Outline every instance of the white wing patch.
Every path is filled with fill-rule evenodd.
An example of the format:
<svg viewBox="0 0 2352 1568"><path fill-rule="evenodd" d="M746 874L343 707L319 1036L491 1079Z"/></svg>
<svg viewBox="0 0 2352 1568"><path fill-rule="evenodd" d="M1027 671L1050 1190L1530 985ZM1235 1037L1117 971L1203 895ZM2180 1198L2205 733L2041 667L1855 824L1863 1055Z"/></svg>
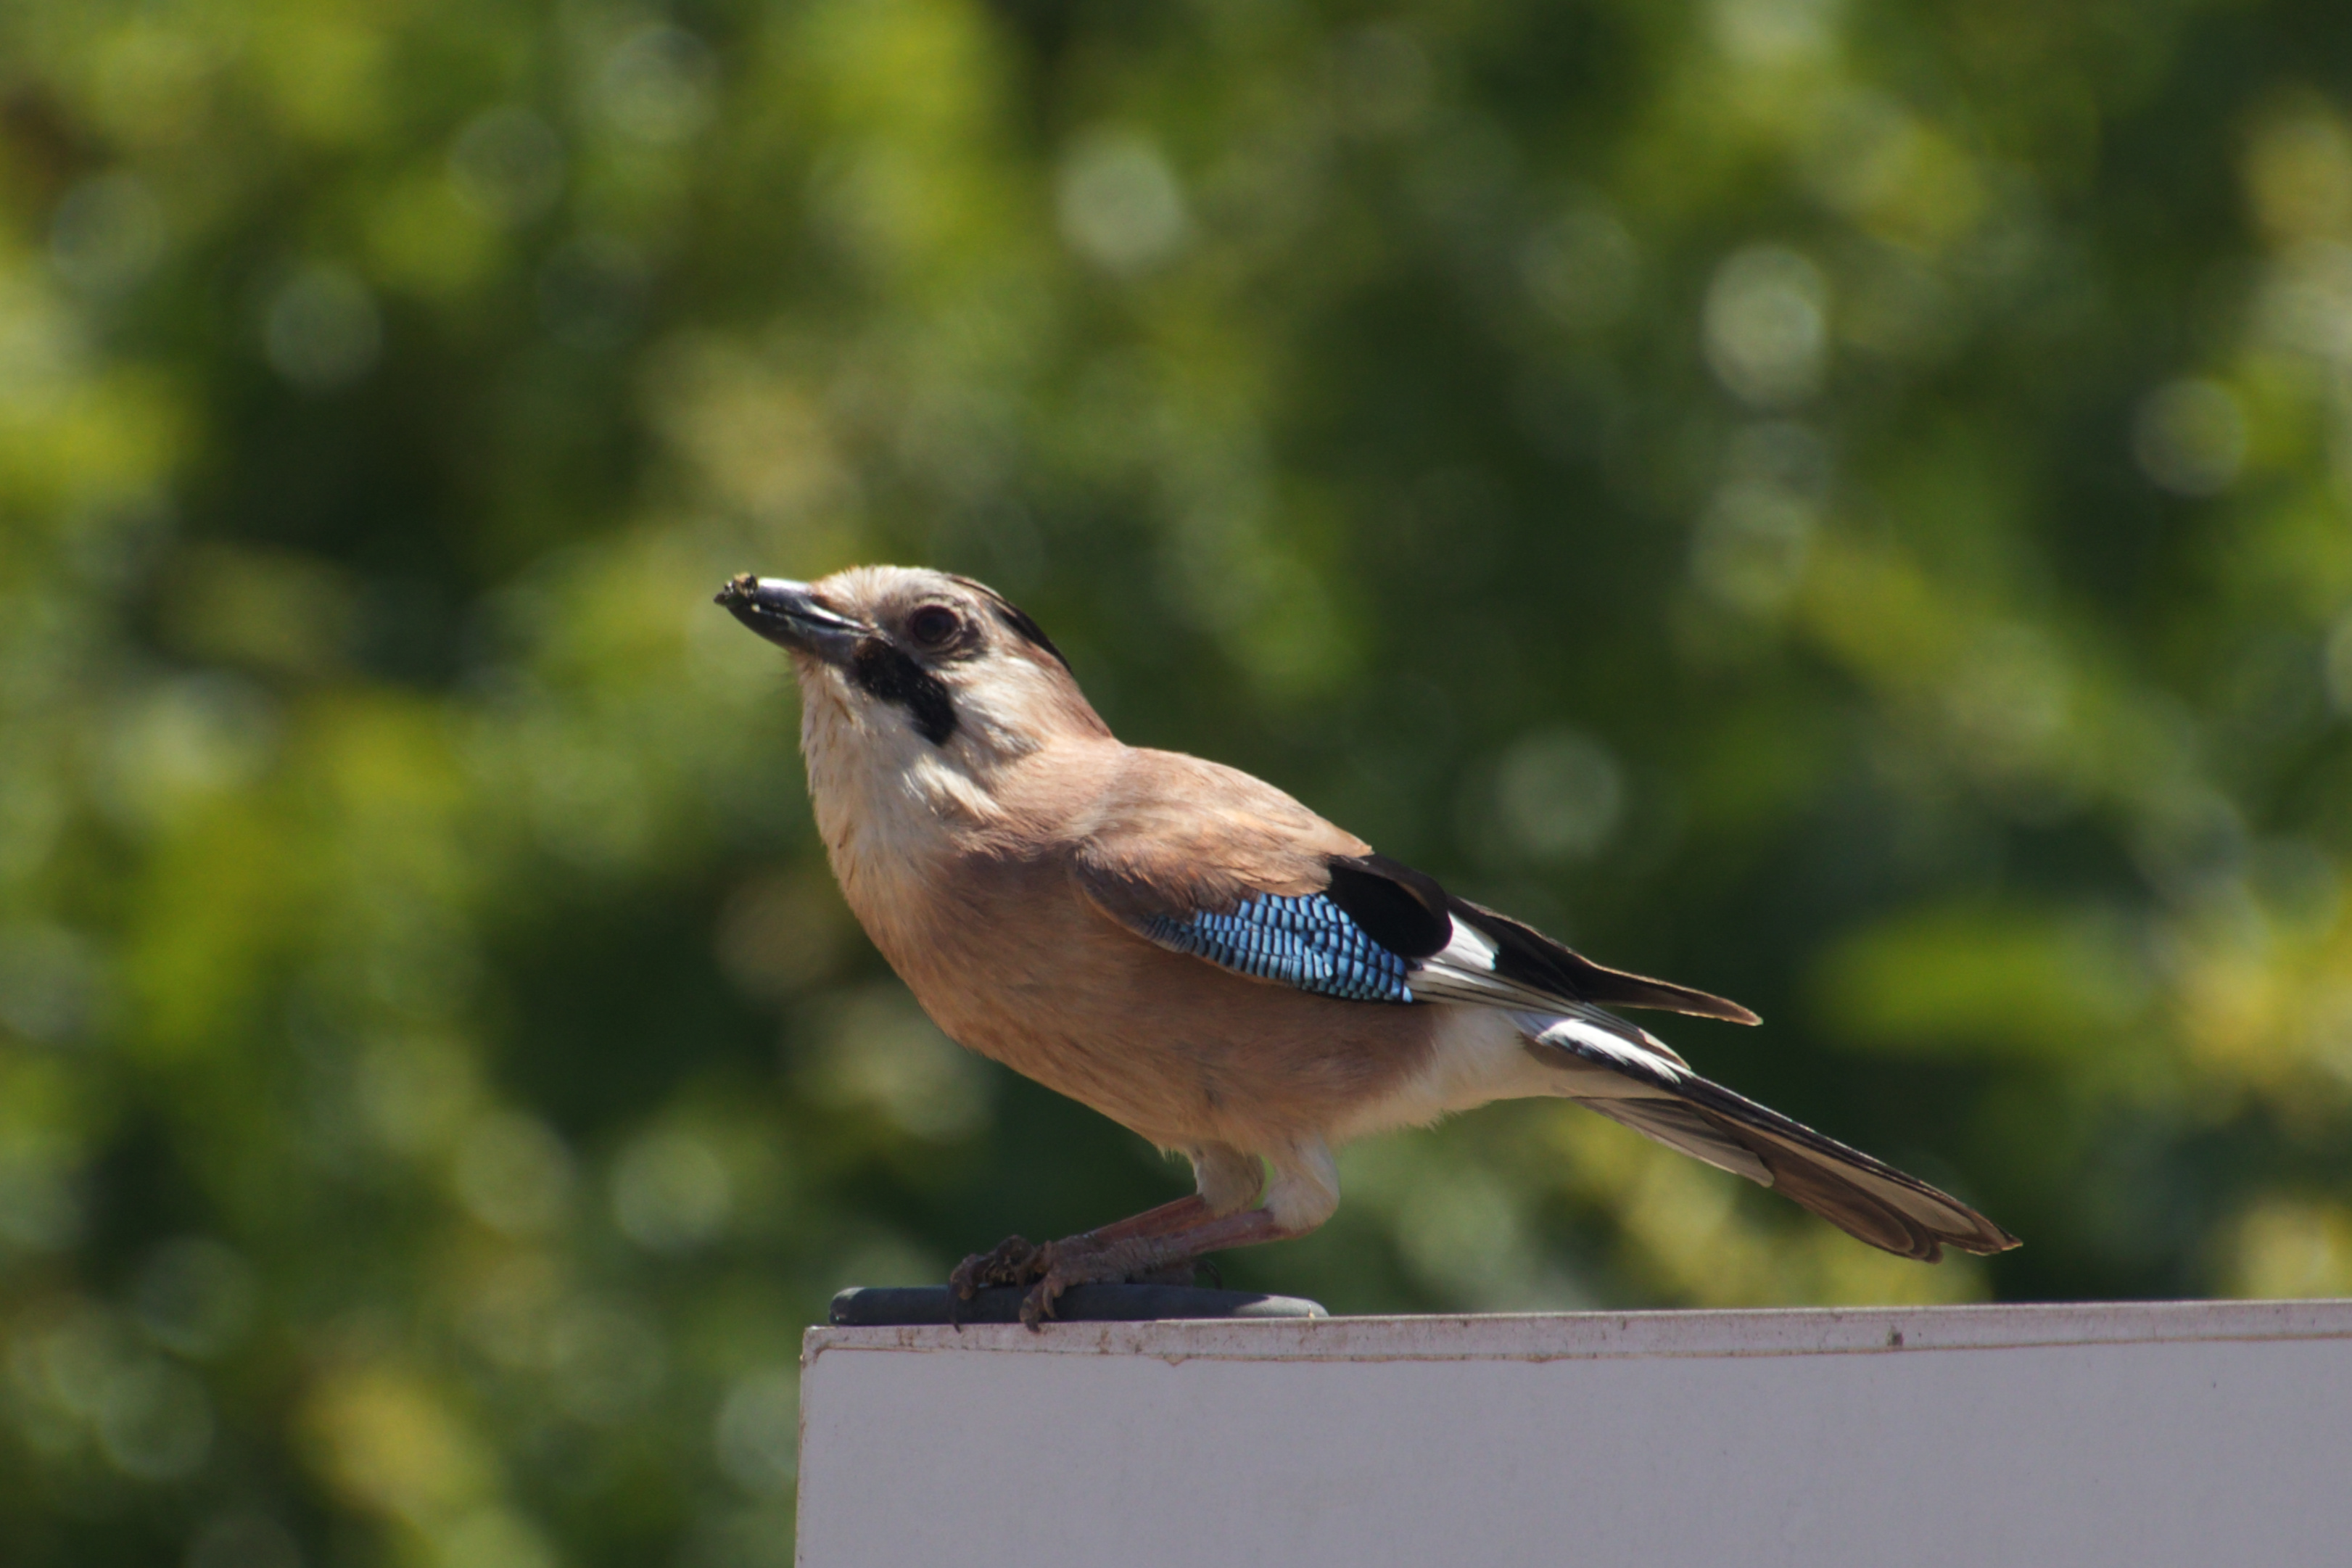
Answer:
<svg viewBox="0 0 2352 1568"><path fill-rule="evenodd" d="M1502 1008L1525 1016L1520 1022L1532 1039L1545 1028L1575 1026L1601 1050L1631 1052L1624 1059L1641 1071L1653 1060L1667 1070L1689 1071L1688 1063L1654 1036L1601 1008L1566 999L1552 991L1523 984L1497 972L1500 950L1495 941L1457 917L1451 920L1451 934L1445 948L1410 965L1407 981L1416 999L1462 1003Z"/></svg>
<svg viewBox="0 0 2352 1568"><path fill-rule="evenodd" d="M1476 929L1449 918L1451 935L1446 948L1424 962L1435 965L1444 965L1468 972L1493 973L1498 951L1495 943Z"/></svg>
<svg viewBox="0 0 2352 1568"><path fill-rule="evenodd" d="M1416 996L1425 1000L1447 1000L1507 1006L1556 1008L1561 999L1508 980L1496 972L1499 948L1477 930L1458 919L1451 919L1451 933L1445 948L1412 964L1409 982Z"/></svg>

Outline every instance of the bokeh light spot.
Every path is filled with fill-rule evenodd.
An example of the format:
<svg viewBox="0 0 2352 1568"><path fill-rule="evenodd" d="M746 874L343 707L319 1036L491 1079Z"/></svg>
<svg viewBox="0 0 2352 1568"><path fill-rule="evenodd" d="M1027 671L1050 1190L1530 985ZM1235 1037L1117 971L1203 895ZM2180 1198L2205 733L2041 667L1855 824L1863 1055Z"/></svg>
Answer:
<svg viewBox="0 0 2352 1568"><path fill-rule="evenodd" d="M713 1426L715 1448L720 1469L736 1484L754 1495L788 1492L796 1474L799 1433L797 1373L787 1368L769 1368L747 1373L730 1385Z"/></svg>
<svg viewBox="0 0 2352 1568"><path fill-rule="evenodd" d="M614 1164L612 1179L613 1213L621 1231L638 1245L658 1252L681 1252L707 1244L722 1233L731 1214L734 1193L725 1167L707 1142L690 1132L667 1128L651 1132L630 1143Z"/></svg>
<svg viewBox="0 0 2352 1568"><path fill-rule="evenodd" d="M1709 363L1725 386L1743 401L1759 407L1780 407L1801 402L1819 392L1827 365L1829 288L1821 269L1801 254L1780 247L1755 246L1735 252L1718 267L1705 296L1705 342Z"/></svg>
<svg viewBox="0 0 2352 1568"><path fill-rule="evenodd" d="M2133 430L2133 452L2144 472L2160 487L2193 498L2219 494L2236 479L2245 457L2248 437L2246 421L2239 398L2226 386L2211 380L2190 378L2169 382L2147 396L2137 409Z"/></svg>
<svg viewBox="0 0 2352 1568"><path fill-rule="evenodd" d="M1172 256L1186 240L1190 226L1182 194L1167 162L1150 139L1132 132L1101 127L1079 137L1064 156L1056 185L1061 232L1075 250L1116 273L1138 273Z"/></svg>
<svg viewBox="0 0 2352 1568"><path fill-rule="evenodd" d="M299 270L275 289L265 309L262 341L268 361L285 379L305 392L323 393L340 389L363 377L374 367L382 349L382 324L373 294L354 274L341 268L318 264Z"/></svg>
<svg viewBox="0 0 2352 1568"><path fill-rule="evenodd" d="M554 206L563 189L565 163L562 143L554 130L538 115L520 106L505 105L484 111L462 127L449 151L449 174L458 195L478 213L504 224L520 225L543 216Z"/></svg>

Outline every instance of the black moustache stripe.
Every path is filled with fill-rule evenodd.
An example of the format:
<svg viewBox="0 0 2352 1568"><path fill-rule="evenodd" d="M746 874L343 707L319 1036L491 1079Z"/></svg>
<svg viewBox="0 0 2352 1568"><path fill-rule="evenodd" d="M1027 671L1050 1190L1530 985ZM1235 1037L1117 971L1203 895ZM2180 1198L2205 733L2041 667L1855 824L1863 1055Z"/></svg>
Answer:
<svg viewBox="0 0 2352 1568"><path fill-rule="evenodd" d="M958 715L948 687L903 651L878 637L869 637L857 644L850 667L851 678L859 688L877 699L905 707L918 733L935 745L944 745L958 727Z"/></svg>

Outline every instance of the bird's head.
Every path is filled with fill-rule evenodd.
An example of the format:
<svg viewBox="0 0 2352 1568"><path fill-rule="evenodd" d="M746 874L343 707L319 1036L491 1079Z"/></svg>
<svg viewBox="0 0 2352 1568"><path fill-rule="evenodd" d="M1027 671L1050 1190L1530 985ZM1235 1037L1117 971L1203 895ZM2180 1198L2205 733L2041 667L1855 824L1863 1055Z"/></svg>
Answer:
<svg viewBox="0 0 2352 1568"><path fill-rule="evenodd" d="M751 629L790 651L810 711L842 719L865 745L907 751L910 761L929 752L975 763L1034 751L1060 738L1106 736L1108 731L1080 691L1063 656L1034 621L992 589L969 579L925 568L856 567L811 584L740 574L720 588L716 601Z"/></svg>

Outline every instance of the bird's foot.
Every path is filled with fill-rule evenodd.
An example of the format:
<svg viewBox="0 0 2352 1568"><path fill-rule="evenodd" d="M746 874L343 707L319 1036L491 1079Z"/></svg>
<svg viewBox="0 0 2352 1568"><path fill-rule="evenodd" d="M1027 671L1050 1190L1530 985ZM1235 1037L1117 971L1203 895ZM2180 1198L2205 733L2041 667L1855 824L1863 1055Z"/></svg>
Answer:
<svg viewBox="0 0 2352 1568"><path fill-rule="evenodd" d="M1038 1251L1039 1274L1021 1306L1020 1321L1034 1332L1041 1331L1043 1321L1055 1316L1055 1302L1070 1286L1091 1283L1123 1283L1154 1278L1181 1260L1170 1258L1168 1244L1160 1238L1139 1237L1108 1241L1076 1237L1048 1244Z"/></svg>
<svg viewBox="0 0 2352 1568"><path fill-rule="evenodd" d="M970 1255L950 1273L949 1311L950 1324L961 1328L960 1312L962 1304L972 1300L981 1288L991 1285L1026 1286L1045 1271L1045 1256L1049 1248L1030 1243L1019 1236L1009 1237L988 1253Z"/></svg>

